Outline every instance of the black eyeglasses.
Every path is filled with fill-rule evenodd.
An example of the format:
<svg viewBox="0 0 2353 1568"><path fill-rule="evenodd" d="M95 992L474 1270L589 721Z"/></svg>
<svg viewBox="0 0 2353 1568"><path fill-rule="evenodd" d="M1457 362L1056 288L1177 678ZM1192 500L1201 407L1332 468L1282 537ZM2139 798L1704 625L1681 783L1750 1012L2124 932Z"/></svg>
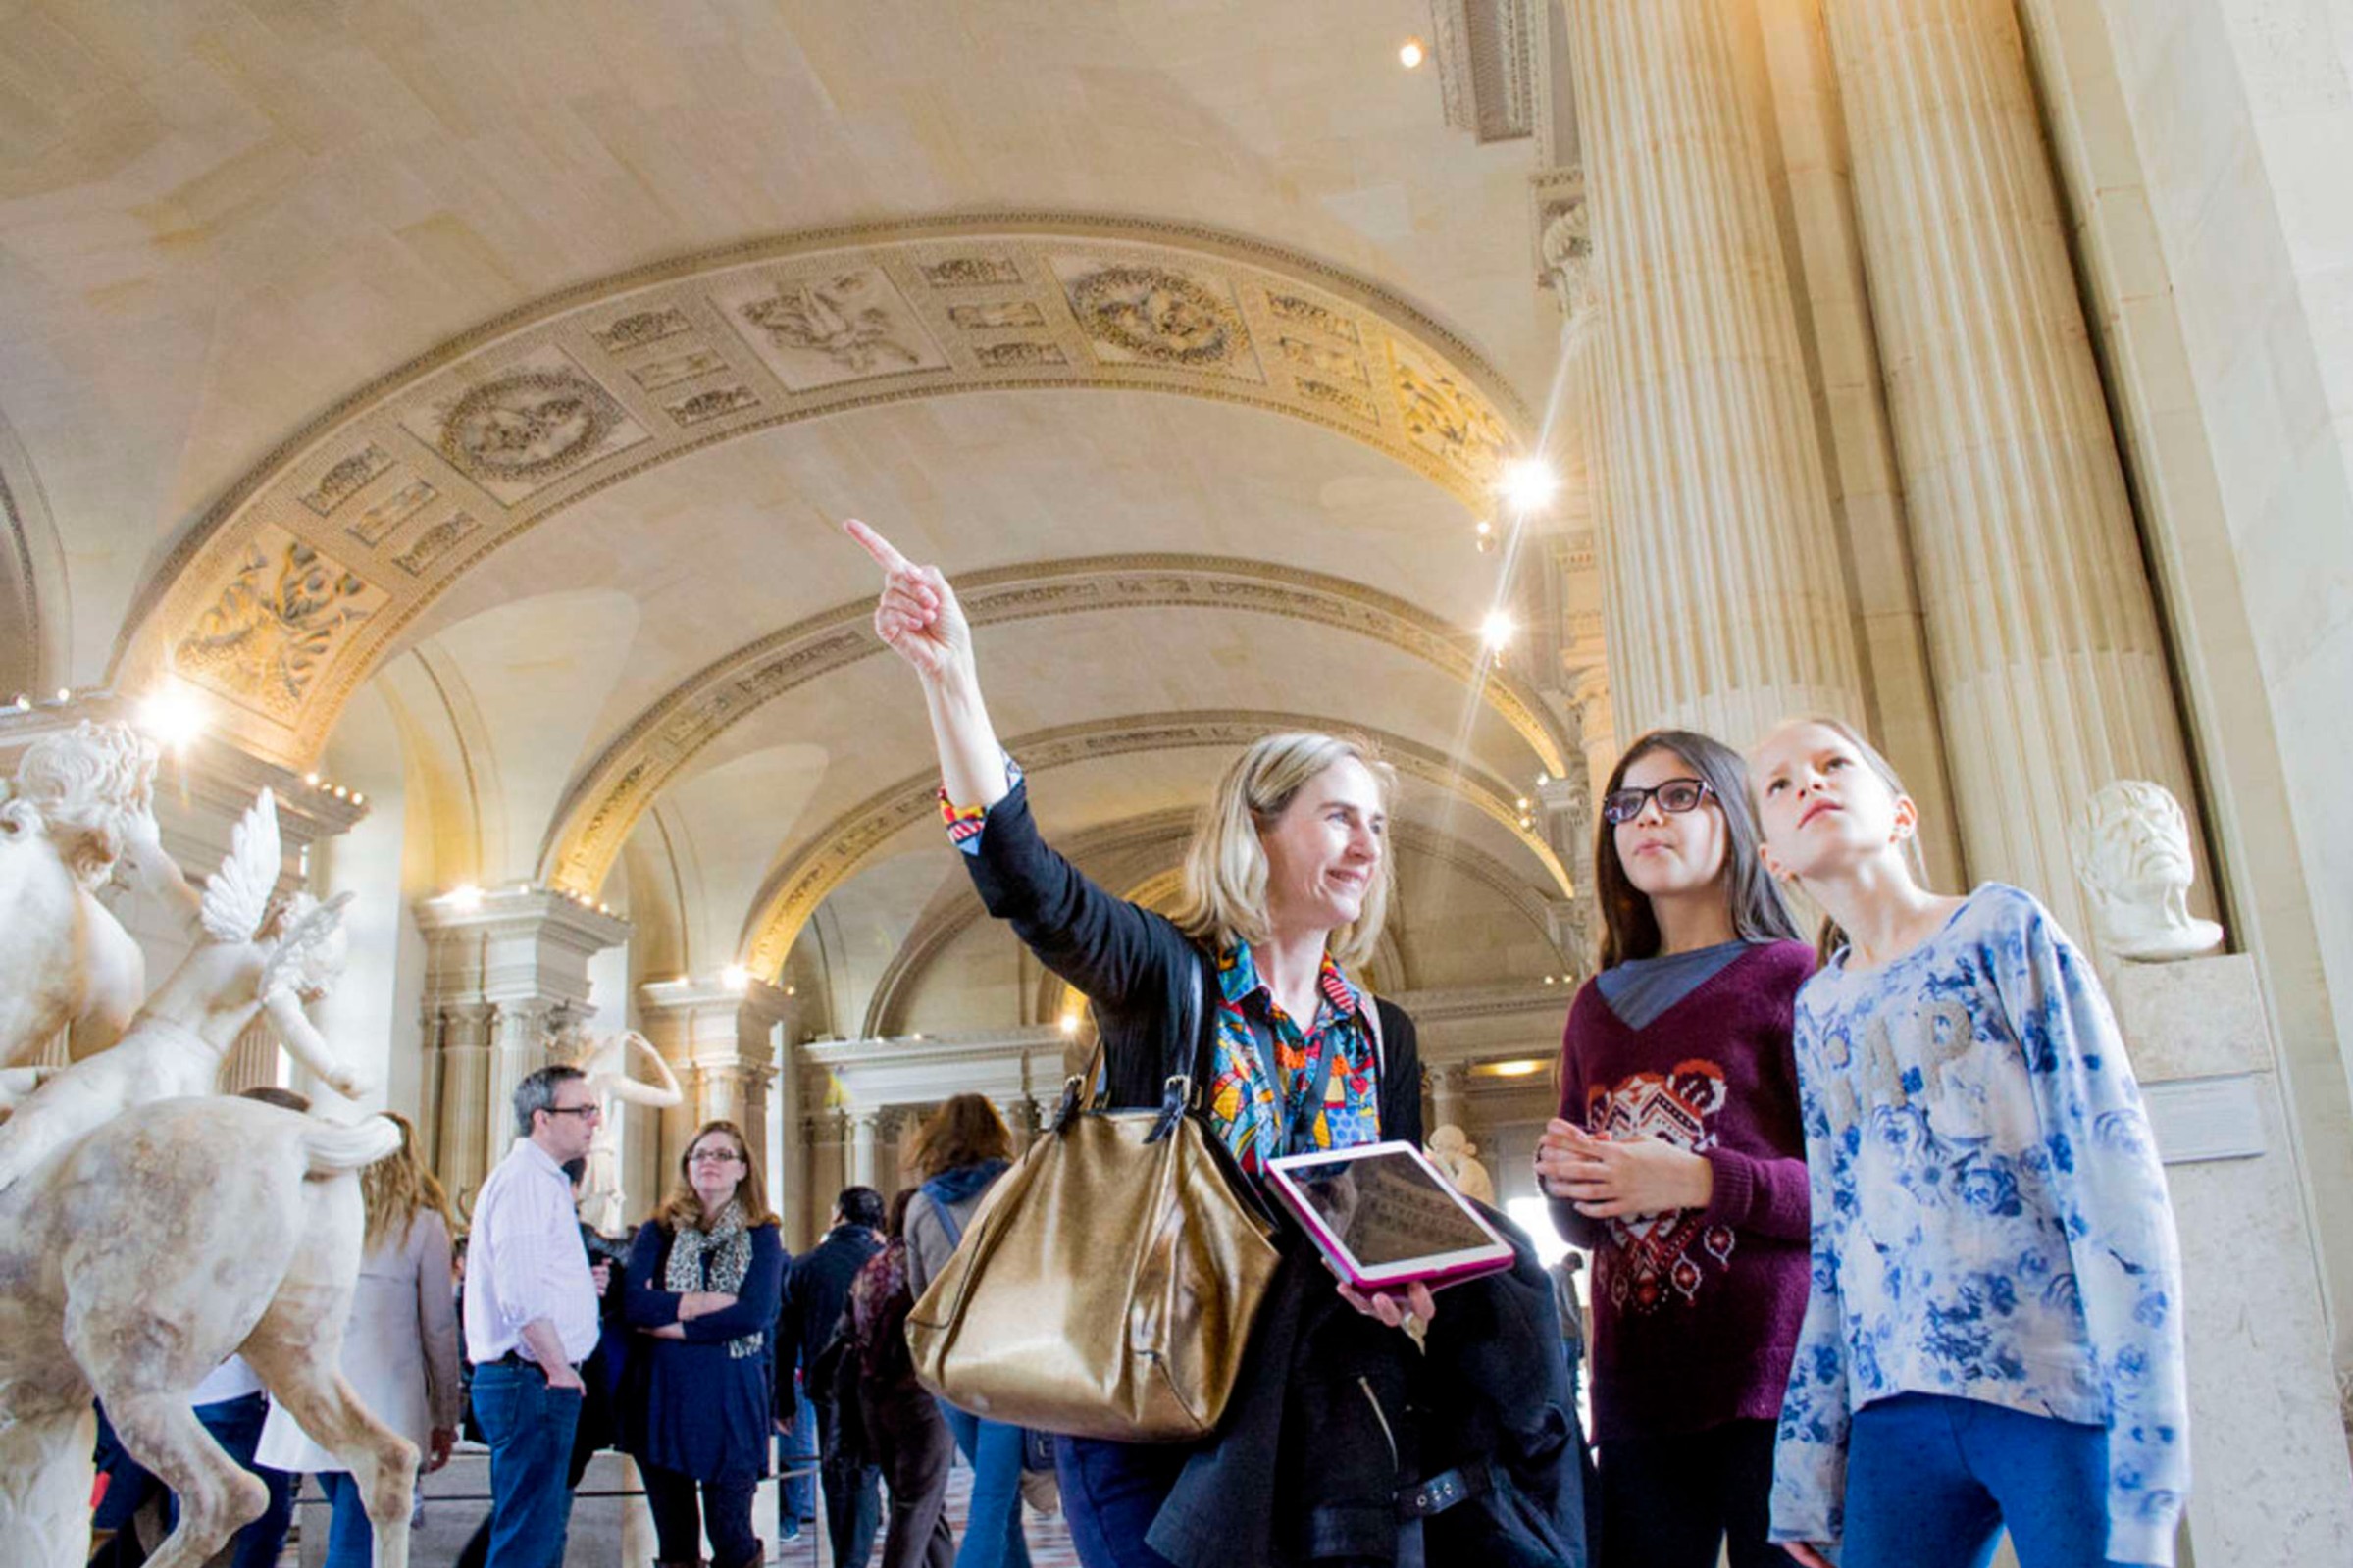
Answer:
<svg viewBox="0 0 2353 1568"><path fill-rule="evenodd" d="M1670 814L1689 813L1714 793L1712 786L1702 780L1687 777L1667 780L1649 787L1625 787L1610 792L1602 801L1602 815L1611 825L1630 823L1640 816L1649 800L1656 799L1662 811Z"/></svg>
<svg viewBox="0 0 2353 1568"><path fill-rule="evenodd" d="M550 1106L541 1108L549 1115L565 1115L585 1117L599 1117L603 1114L601 1104L589 1103L585 1105L571 1106Z"/></svg>
<svg viewBox="0 0 2353 1568"><path fill-rule="evenodd" d="M744 1157L731 1149L715 1148L702 1148L689 1154L689 1162L694 1164L716 1164L741 1163Z"/></svg>

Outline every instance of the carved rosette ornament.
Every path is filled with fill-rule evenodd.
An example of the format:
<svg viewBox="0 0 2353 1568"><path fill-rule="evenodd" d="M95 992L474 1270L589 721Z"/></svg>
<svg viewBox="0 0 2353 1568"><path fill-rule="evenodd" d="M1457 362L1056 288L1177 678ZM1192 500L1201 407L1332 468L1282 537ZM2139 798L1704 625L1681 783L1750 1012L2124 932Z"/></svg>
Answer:
<svg viewBox="0 0 2353 1568"><path fill-rule="evenodd" d="M1201 368L1223 365L1238 358L1249 346L1248 332L1237 313L1208 289L1173 270L1145 266L1116 266L1089 274L1069 283L1070 301L1091 339L1147 362Z"/></svg>
<svg viewBox="0 0 2353 1568"><path fill-rule="evenodd" d="M530 370L511 375L467 392L450 409L443 422L438 449L454 465L473 478L531 484L554 477L605 442L626 416L602 386L574 372Z"/></svg>

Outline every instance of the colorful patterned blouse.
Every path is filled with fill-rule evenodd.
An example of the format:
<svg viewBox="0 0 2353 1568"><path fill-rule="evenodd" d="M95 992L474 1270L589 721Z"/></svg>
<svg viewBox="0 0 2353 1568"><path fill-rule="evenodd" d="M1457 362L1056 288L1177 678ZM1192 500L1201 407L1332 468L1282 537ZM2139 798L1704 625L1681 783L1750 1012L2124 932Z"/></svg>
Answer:
<svg viewBox="0 0 2353 1568"><path fill-rule="evenodd" d="M1326 953L1318 977L1316 1014L1304 1030L1276 1004L1245 942L1239 943L1218 957L1219 1001L1208 1106L1209 1123L1248 1174L1262 1172L1266 1160L1284 1153L1349 1147L1379 1140L1377 1054L1366 1001ZM954 805L944 786L938 796L949 840L966 854L978 854L989 807ZM1271 1036L1281 1087L1281 1114L1257 1039ZM1305 1103L1326 1051L1337 1052L1319 1104ZM1005 759L1009 790L1024 775L1010 756Z"/></svg>

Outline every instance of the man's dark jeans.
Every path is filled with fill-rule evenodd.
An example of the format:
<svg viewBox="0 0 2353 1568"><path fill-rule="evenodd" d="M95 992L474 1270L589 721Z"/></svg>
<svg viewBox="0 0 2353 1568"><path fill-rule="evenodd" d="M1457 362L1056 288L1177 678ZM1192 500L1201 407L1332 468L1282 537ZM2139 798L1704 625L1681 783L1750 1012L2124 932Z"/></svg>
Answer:
<svg viewBox="0 0 2353 1568"><path fill-rule="evenodd" d="M577 1391L551 1390L537 1367L499 1362L476 1367L472 1391L474 1409L489 1450L492 1499L486 1568L561 1568L572 1499L566 1474L584 1399Z"/></svg>
<svg viewBox="0 0 2353 1568"><path fill-rule="evenodd" d="M880 1524L880 1466L844 1450L839 1413L833 1400L812 1398L820 1446L820 1471L828 1535L836 1564L862 1564L868 1562Z"/></svg>

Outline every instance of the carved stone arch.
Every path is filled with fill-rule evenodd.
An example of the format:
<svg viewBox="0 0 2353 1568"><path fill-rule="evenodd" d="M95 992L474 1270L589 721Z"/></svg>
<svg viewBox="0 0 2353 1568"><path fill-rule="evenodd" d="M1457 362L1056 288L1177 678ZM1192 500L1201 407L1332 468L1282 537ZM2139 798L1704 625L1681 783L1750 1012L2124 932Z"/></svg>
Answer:
<svg viewBox="0 0 2353 1568"><path fill-rule="evenodd" d="M1573 882L1561 861L1540 835L1520 823L1514 796L1507 785L1482 772L1462 769L1436 748L1397 735L1317 716L1270 712L1228 711L1211 714L1180 712L1141 715L1044 730L1008 740L1008 748L1032 775L1093 758L1197 747L1239 748L1273 731L1345 729L1368 736L1400 773L1455 796L1509 833L1545 871L1563 899L1574 895ZM808 916L893 838L936 809L937 770L927 768L877 793L801 839L805 847L781 863L764 882L742 931L742 961L759 977L775 976Z"/></svg>
<svg viewBox="0 0 2353 1568"><path fill-rule="evenodd" d="M1270 615L1310 622L1375 640L1421 660L1459 682L1518 733L1550 774L1564 776L1576 754L1574 740L1539 696L1516 676L1480 658L1474 637L1409 602L1339 577L1235 558L1155 554L1077 558L973 573L957 580L958 598L976 627L1059 615L1177 606ZM871 632L872 600L862 599L823 611L739 648L692 675L632 721L569 785L540 851L539 879L562 889L592 895L647 803L690 768L694 758L740 721L788 693L886 650Z"/></svg>
<svg viewBox="0 0 2353 1568"><path fill-rule="evenodd" d="M547 295L443 342L327 410L239 478L174 543L127 615L111 672L115 685L135 690L168 669L224 698L224 726L250 751L298 768L314 760L343 704L416 618L464 572L565 507L665 461L750 432L865 406L966 392L1098 387L1173 393L1258 408L1312 423L1381 452L1475 507L1484 507L1502 463L1528 444L1535 421L1502 377L1453 331L1372 281L1297 252L1198 226L1060 213L1002 213L807 231L679 257Z"/></svg>

